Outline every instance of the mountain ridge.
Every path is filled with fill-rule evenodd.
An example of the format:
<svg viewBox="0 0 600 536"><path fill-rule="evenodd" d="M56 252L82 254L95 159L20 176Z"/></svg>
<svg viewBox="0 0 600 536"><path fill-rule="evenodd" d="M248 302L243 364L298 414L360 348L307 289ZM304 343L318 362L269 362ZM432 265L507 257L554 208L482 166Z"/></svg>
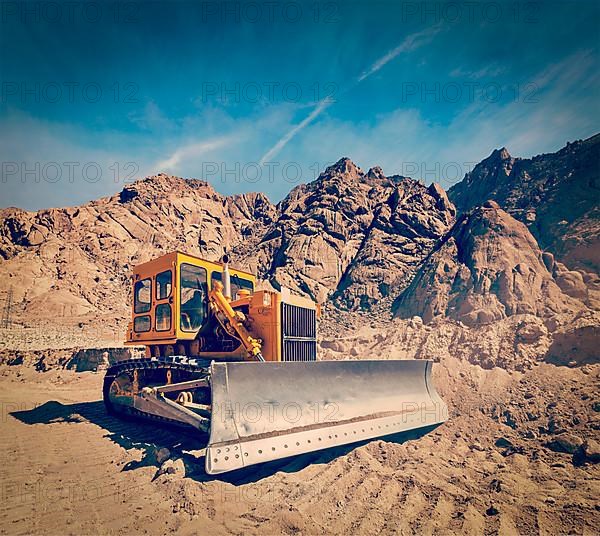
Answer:
<svg viewBox="0 0 600 536"><path fill-rule="evenodd" d="M464 212L481 205L489 199L495 200L514 217L525 224L536 238L543 250L548 250L571 267L600 272L600 133L586 139L569 142L557 152L540 154L531 158L513 158L505 148L495 150L460 181L448 190L448 195L459 211Z"/></svg>
<svg viewBox="0 0 600 536"><path fill-rule="evenodd" d="M13 288L14 317L28 323L39 318L76 323L99 317L126 319L128 315L129 272L133 266L174 249L216 260L228 249L238 266L252 270L274 288L285 286L342 310L387 310L409 291L436 251L451 236L459 218L495 198L499 209L525 226L536 244L524 247L537 274L543 265L564 299L595 308L597 275L591 254L600 232L594 195L570 209L575 217L567 226L576 248L550 234L540 234L539 219L556 228L562 212L555 207L573 168L577 187L566 200L580 200L598 181L594 163L600 143L600 135L570 144L559 151L527 159L513 158L505 147L496 149L447 193L441 186L398 175L386 176L378 165L365 172L345 156L309 183L297 185L276 206L261 192L223 196L203 179L185 179L160 173L125 185L120 192L79 206L28 211L11 207L0 210L0 274L7 283L0 298L6 300L9 286ZM473 322L493 321L499 308L488 303L491 313ZM411 313L430 316L417 307ZM535 207L536 218L526 216ZM548 183L549 193L538 187Z"/></svg>

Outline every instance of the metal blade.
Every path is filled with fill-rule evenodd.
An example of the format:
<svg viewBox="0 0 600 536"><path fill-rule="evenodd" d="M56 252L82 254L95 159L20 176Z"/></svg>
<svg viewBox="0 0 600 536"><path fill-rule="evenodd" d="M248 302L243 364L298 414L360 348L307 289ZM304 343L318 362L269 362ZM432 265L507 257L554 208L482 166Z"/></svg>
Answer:
<svg viewBox="0 0 600 536"><path fill-rule="evenodd" d="M431 384L431 360L395 360L365 361L340 361L244 363L240 362L212 363L211 368L212 408L210 437L206 457L206 471L210 474L218 474L254 464L440 423L447 419L447 408Z"/></svg>

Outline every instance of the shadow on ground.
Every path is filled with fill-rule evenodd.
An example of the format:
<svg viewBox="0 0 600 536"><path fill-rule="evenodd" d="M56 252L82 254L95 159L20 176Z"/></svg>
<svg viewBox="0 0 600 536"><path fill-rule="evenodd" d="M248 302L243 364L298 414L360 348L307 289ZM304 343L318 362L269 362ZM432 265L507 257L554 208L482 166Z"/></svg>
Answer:
<svg viewBox="0 0 600 536"><path fill-rule="evenodd" d="M142 459L129 462L122 468L123 472L143 467L161 467L156 458L156 452L162 448L169 448L172 458L182 458L187 468L187 476L202 483L215 480L240 485L259 481L278 472L294 473L312 464L326 464L338 457L348 454L356 448L374 440L369 440L314 452L262 464L220 475L208 475L204 470L204 455L193 451L201 451L207 446L208 436L197 432L195 430L130 420L122 420L107 414L102 401L65 404L54 401L50 401L31 410L11 412L11 416L28 425L42 424L49 425L56 423L93 423L108 431L106 438L127 450L138 449L142 451ZM433 426L386 436L385 441L401 444L407 441L420 438L438 426Z"/></svg>

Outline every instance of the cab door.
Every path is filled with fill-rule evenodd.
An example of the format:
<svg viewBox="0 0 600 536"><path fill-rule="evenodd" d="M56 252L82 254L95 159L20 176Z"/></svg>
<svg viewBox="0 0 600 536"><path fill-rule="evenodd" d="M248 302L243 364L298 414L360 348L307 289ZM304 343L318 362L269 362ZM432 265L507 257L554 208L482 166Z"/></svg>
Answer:
<svg viewBox="0 0 600 536"><path fill-rule="evenodd" d="M173 338L175 331L175 327L174 314L175 310L174 295L175 282L174 275L175 275L174 266L159 272L153 277L154 297L154 306L153 310L154 324L153 328L156 339Z"/></svg>
<svg viewBox="0 0 600 536"><path fill-rule="evenodd" d="M198 262L180 262L178 265L178 272L179 282L178 286L179 312L179 324L177 327L177 339L194 339L199 330L201 330L208 320L209 309L208 308L208 286L207 269Z"/></svg>

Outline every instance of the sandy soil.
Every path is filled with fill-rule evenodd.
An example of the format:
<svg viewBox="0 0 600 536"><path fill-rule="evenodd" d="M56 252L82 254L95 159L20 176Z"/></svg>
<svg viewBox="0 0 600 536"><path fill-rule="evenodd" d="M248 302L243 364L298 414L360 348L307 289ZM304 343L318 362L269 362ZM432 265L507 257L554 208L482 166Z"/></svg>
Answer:
<svg viewBox="0 0 600 536"><path fill-rule="evenodd" d="M453 414L448 422L423 436L403 435L274 462L214 479L203 472L203 438L150 425L125 423L106 415L100 397L102 375L93 372L77 373L56 368L43 373L26 366L0 366L0 387L2 407L0 479L2 483L0 534L160 534L175 530L183 534L356 534L597 534L600 517L600 467L569 454L552 451L546 444L564 429L581 440L597 439L600 422L597 404L599 365L571 369L543 364L524 374L497 369L488 370L448 357L436 366L435 381ZM159 474L158 450L165 447L185 464L186 474Z"/></svg>

